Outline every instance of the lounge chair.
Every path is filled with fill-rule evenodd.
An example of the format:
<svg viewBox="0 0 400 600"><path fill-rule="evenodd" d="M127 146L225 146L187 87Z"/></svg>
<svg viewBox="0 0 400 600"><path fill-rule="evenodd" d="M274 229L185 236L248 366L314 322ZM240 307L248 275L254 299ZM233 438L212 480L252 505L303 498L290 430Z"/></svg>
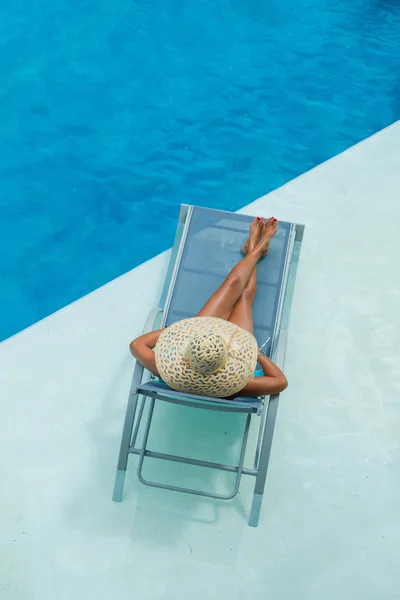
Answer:
<svg viewBox="0 0 400 600"><path fill-rule="evenodd" d="M231 499L237 494L242 474L255 477L255 487L248 525L257 526L262 502L279 398L279 394L258 398L239 397L233 400L200 396L176 392L150 374L137 362L134 369L122 437L113 497L113 501L121 501L129 454L138 455L137 475L140 481L145 485L220 499ZM195 316L241 256L240 249L248 234L249 224L254 217L204 208L182 205L173 249L159 306L151 311L143 332L170 325L178 320ZM156 400L194 408L247 414L238 465L228 465L148 450L149 434ZM258 288L253 310L255 336L260 347L269 336L271 340L265 351L282 370L284 363L288 332L289 317L304 226L280 221L278 233L271 242L268 256L259 263L257 272ZM142 475L143 464L148 458L165 460L236 473L234 488L228 495L147 480ZM259 420L258 438L252 468L245 467L244 462L251 417ZM144 418L144 434L140 444L136 446L140 424ZM137 411L139 398L141 402Z"/></svg>

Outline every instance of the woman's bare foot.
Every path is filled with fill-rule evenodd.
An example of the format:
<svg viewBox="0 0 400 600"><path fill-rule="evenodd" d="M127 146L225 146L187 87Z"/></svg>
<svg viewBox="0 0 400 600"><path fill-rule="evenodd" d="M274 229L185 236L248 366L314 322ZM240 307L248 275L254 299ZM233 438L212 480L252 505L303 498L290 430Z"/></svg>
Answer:
<svg viewBox="0 0 400 600"><path fill-rule="evenodd" d="M263 223L263 219L260 217L256 217L252 222L250 226L250 230L249 237L245 243L243 244L242 249L243 254L247 255L249 251L252 251L258 242L260 236Z"/></svg>
<svg viewBox="0 0 400 600"><path fill-rule="evenodd" d="M268 252L270 242L273 237L276 233L278 229L278 220L273 217L270 218L265 220L264 219L260 235L260 238L257 246L260 250L261 256L266 256Z"/></svg>

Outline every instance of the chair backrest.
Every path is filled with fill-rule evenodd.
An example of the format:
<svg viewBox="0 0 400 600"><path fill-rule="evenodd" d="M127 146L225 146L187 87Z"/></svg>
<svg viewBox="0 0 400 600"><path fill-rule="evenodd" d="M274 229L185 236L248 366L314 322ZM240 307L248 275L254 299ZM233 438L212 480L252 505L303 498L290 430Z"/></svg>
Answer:
<svg viewBox="0 0 400 600"><path fill-rule="evenodd" d="M164 313L164 326L168 326L179 320L195 316L224 280L234 265L242 259L241 247L248 236L249 225L254 217L198 207L194 207L192 211L177 275L173 284L173 289ZM292 225L285 222L280 222L278 232L271 242L268 255L259 262L257 269L258 289L253 309L254 333L260 347L268 337L273 337L280 297L283 277ZM268 344L266 352L268 355L272 344Z"/></svg>

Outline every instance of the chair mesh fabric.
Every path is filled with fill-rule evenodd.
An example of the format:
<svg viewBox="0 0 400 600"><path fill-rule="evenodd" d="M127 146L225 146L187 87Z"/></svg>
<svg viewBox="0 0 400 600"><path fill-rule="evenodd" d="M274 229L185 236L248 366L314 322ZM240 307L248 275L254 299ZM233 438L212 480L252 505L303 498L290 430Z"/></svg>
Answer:
<svg viewBox="0 0 400 600"><path fill-rule="evenodd" d="M166 327L181 319L195 316L222 283L234 265L244 257L240 249L248 236L250 223L254 217L199 207L194 207L179 268L170 302L164 317ZM276 320L279 298L290 231L290 223L280 222L278 231L271 242L268 255L259 262L257 268L257 292L253 309L254 333L260 347L268 337L272 337ZM265 349L267 356L271 350L271 343Z"/></svg>

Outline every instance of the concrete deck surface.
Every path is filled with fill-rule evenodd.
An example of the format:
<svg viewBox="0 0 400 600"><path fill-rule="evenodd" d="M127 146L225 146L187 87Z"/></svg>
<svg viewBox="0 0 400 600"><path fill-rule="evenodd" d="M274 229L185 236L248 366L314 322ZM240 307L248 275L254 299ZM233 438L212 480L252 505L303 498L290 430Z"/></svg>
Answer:
<svg viewBox="0 0 400 600"><path fill-rule="evenodd" d="M133 362L128 352L128 342L141 331L148 310L157 302L169 253L159 256L0 345L1 382L0 429L1 494L0 499L0 597L5 600L175 600L198 599L223 600L338 600L399 600L400 555L400 437L400 245L400 122L243 209L247 214L271 216L307 224L292 313L286 370L290 385L280 404L263 508L258 530L247 527L253 480L243 480L240 495L232 502L214 501L146 488L137 482L132 458L122 504L112 504L111 497L119 442ZM242 421L236 418L204 413L200 418L167 406L157 413L152 446L169 451L174 447L206 457L229 457L237 452L236 436ZM168 471L164 465L148 467L158 474L195 481L191 470ZM229 485L228 476L199 474L205 485ZM175 434L178 421L184 433Z"/></svg>

